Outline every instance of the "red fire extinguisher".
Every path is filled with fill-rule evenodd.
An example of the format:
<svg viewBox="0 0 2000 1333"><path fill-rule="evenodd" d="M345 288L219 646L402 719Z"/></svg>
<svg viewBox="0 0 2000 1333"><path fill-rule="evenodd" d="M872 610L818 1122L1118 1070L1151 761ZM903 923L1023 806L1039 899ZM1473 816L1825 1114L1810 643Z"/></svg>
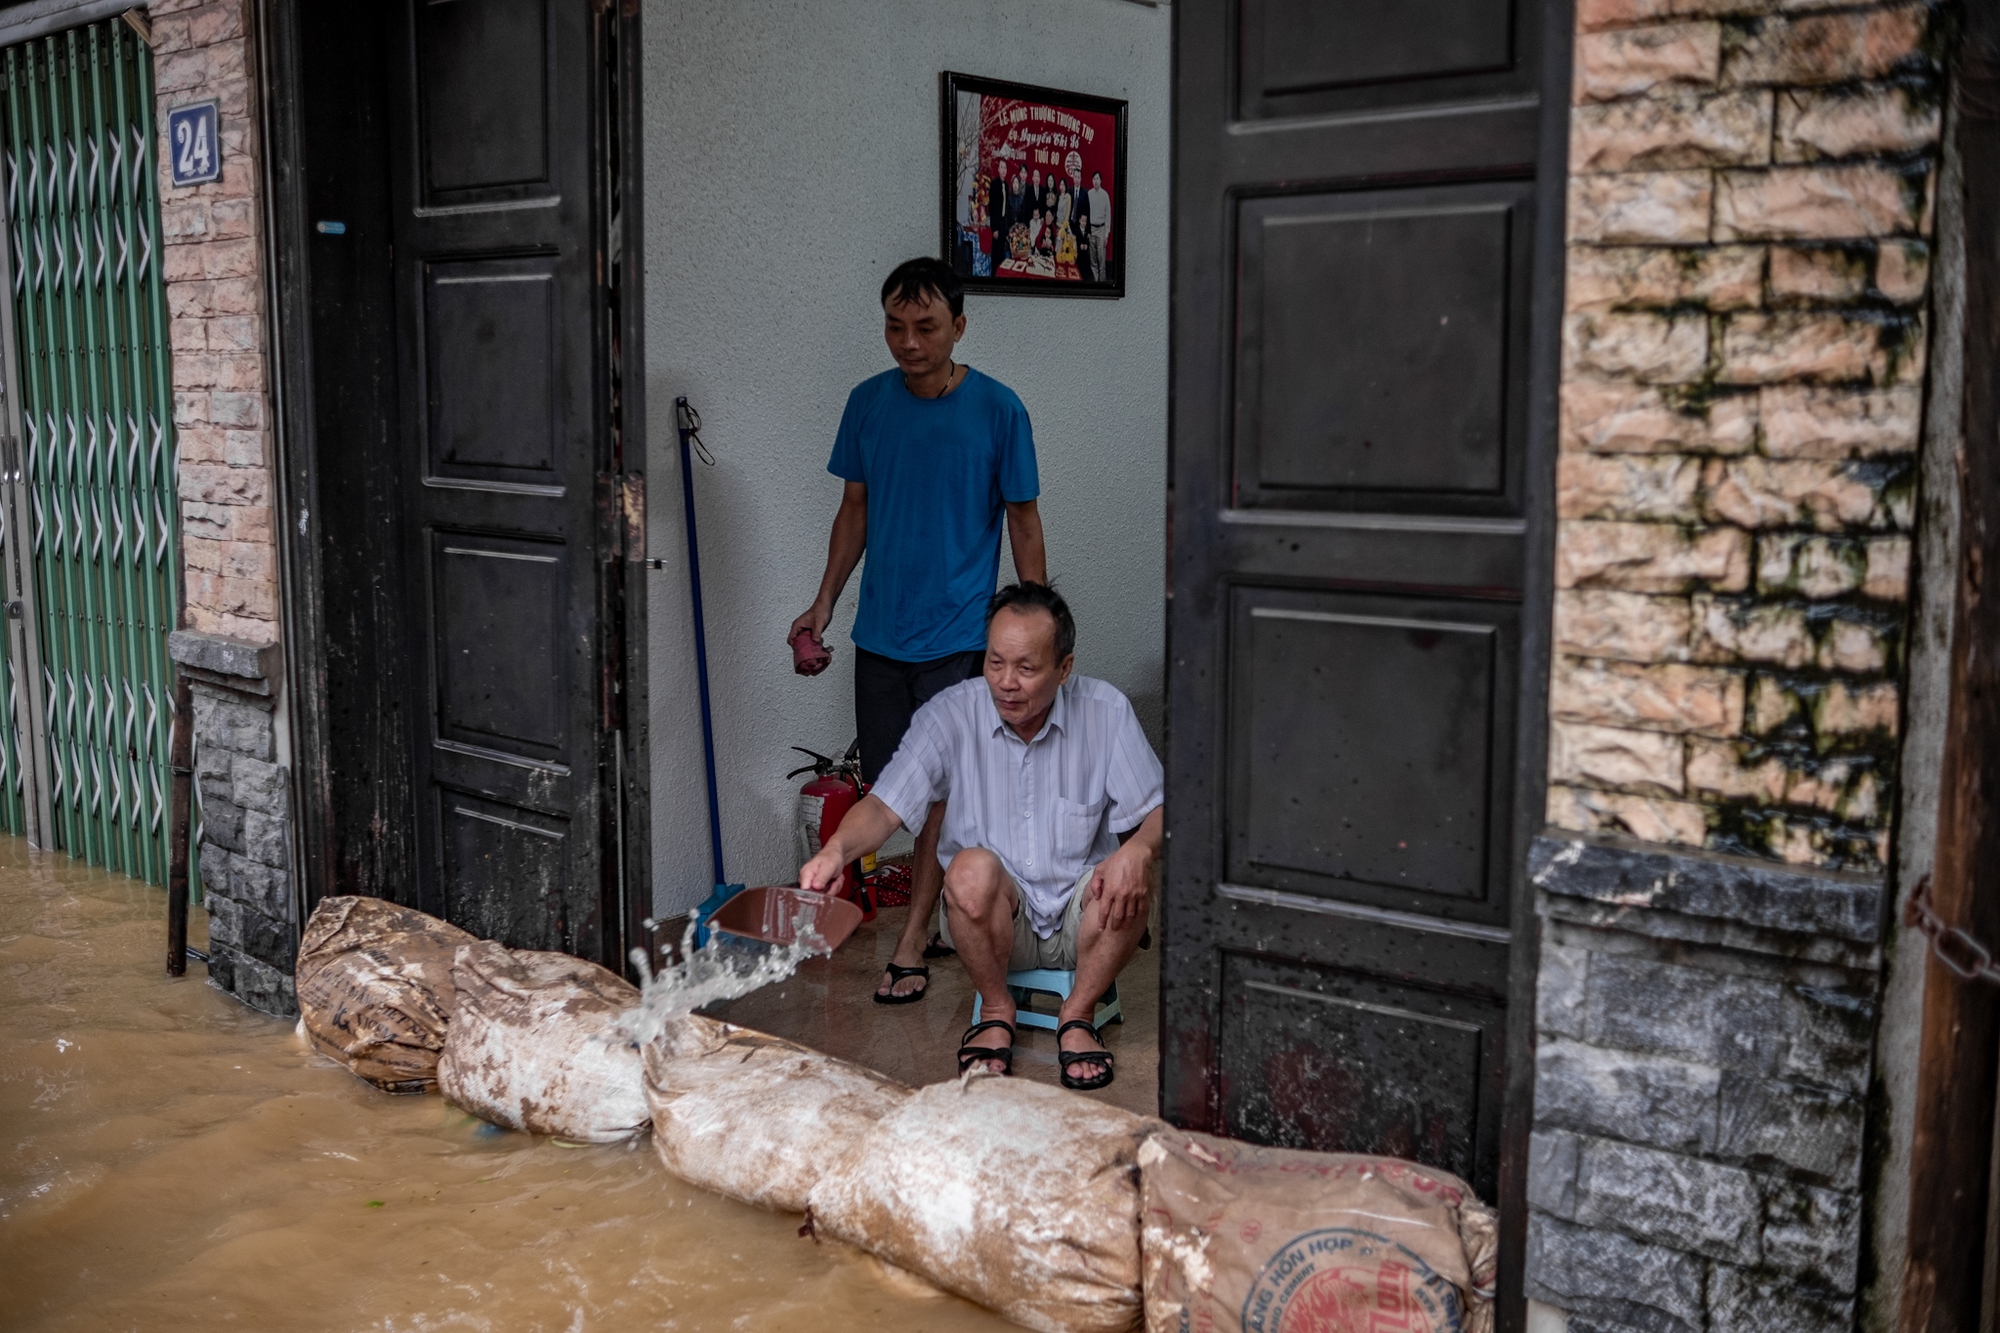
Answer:
<svg viewBox="0 0 2000 1333"><path fill-rule="evenodd" d="M835 832L848 811L861 800L864 790L860 775L857 743L839 761L799 746L790 747L808 756L812 762L785 775L790 779L809 772L815 776L799 790L798 827L802 862L817 854ZM865 920L872 920L876 914L857 863L845 866L833 896L853 899L863 910Z"/></svg>

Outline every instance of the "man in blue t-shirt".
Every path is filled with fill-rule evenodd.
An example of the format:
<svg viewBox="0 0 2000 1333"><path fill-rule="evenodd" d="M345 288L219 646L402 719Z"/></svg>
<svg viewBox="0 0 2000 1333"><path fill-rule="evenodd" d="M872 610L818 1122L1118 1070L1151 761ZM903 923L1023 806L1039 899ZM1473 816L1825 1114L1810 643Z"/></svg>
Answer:
<svg viewBox="0 0 2000 1333"><path fill-rule="evenodd" d="M882 286L886 341L898 367L861 382L849 395L827 470L845 482L818 597L787 631L788 641L804 628L820 643L834 605L864 550L867 558L854 628L856 722L864 780L872 784L892 757L915 711L940 691L984 671L986 605L996 586L1003 515L1019 580L1047 583L1033 440L1027 411L1012 390L952 357L965 328L962 285L951 266L937 259L919 257L897 266ZM922 998L930 975L922 960L945 952L926 938L944 876L936 854L945 803L933 804L915 845L909 917L875 996L880 1004L910 1003Z"/></svg>

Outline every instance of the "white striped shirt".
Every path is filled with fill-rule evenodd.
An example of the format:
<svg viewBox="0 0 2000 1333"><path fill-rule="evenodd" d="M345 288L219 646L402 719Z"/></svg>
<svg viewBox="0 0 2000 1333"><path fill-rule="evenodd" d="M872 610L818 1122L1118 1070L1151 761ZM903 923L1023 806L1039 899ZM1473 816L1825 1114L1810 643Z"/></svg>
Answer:
<svg viewBox="0 0 2000 1333"><path fill-rule="evenodd" d="M1036 933L1045 939L1057 931L1080 876L1118 848L1118 836L1136 828L1163 800L1163 771L1124 694L1101 680L1075 675L1059 689L1050 714L1034 740L1026 743L1001 719L983 675L941 691L917 712L895 754L871 790L913 832L922 828L931 802L948 800L938 851L941 865L969 846L994 852L1019 889Z"/></svg>

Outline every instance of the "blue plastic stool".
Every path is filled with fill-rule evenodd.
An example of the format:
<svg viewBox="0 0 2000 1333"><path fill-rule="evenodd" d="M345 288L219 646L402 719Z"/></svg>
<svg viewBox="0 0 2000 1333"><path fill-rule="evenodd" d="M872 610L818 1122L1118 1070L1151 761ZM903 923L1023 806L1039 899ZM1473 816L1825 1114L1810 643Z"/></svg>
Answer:
<svg viewBox="0 0 2000 1333"><path fill-rule="evenodd" d="M1035 993L1052 994L1065 1001L1073 990L1076 975L1073 970L1029 969L1009 972L1005 980L1017 1005L1016 1027L1033 1027L1053 1031L1060 1025L1057 1016L1034 1011L1029 1007L1031 995ZM1113 1022L1122 1023L1122 1009L1115 980L1100 1001L1094 1020L1095 1026L1101 1028ZM975 1025L981 1021L983 998L976 993L972 1021Z"/></svg>

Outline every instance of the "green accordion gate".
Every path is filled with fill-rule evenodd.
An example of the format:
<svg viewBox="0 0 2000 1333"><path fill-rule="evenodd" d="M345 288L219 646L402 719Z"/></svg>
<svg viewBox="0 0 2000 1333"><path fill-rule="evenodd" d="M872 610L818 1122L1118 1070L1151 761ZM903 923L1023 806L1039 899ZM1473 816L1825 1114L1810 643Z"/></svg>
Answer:
<svg viewBox="0 0 2000 1333"><path fill-rule="evenodd" d="M0 314L7 388L4 527L0 535L8 572L9 656L0 679L10 706L0 712L0 824L19 834L47 823L37 840L154 884L167 879L172 689L166 637L177 621L179 554L172 382L156 170L152 54L125 22L116 18L29 41L0 53L0 150L4 150L5 280L11 287L11 309Z"/></svg>

